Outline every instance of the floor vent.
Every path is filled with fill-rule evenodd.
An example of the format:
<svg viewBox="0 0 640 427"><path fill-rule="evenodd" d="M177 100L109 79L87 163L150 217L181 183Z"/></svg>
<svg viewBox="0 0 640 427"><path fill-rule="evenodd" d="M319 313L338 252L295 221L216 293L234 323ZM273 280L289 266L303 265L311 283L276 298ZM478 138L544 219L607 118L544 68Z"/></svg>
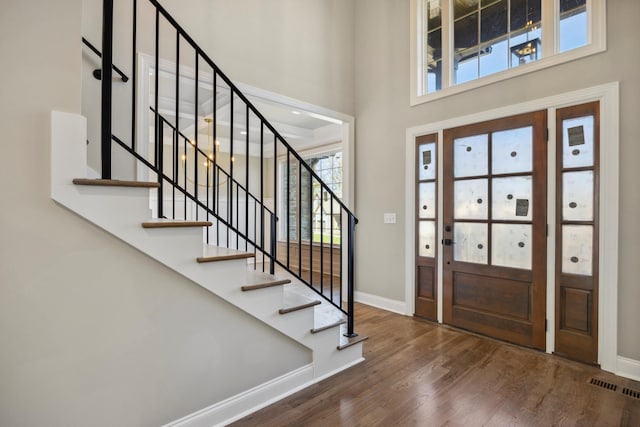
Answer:
<svg viewBox="0 0 640 427"><path fill-rule="evenodd" d="M617 385L610 383L609 382L594 378L591 378L590 383L591 384L612 391L616 391L617 389Z"/></svg>
<svg viewBox="0 0 640 427"><path fill-rule="evenodd" d="M623 394L636 399L640 399L640 391L624 387L622 391L622 395Z"/></svg>

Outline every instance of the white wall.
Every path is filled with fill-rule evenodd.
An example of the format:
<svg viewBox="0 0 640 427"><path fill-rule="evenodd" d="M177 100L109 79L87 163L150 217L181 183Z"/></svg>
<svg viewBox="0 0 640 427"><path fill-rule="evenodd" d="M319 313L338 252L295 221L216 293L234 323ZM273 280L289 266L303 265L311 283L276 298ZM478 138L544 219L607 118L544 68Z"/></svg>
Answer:
<svg viewBox="0 0 640 427"><path fill-rule="evenodd" d="M640 311L635 307L640 298L637 261L640 251L640 224L637 220L637 213L640 209L640 194L635 187L640 179L640 170L637 165L640 156L638 112L640 108L640 57L631 53L638 39L636 17L640 16L640 3L635 0L608 1L608 48L607 52L414 107L409 107L409 1L389 0L356 0L355 22L356 170L356 213L360 220L357 230L357 252L356 278L358 291L397 300L404 300L404 205L404 177L404 153L405 131L409 127L435 122L615 81L621 81L620 152L620 185L619 334L618 354L640 361L640 340L635 325L640 324ZM399 221L394 225L382 225L383 212L397 212ZM604 150L607 142L602 140Z"/></svg>
<svg viewBox="0 0 640 427"><path fill-rule="evenodd" d="M50 112L54 109L79 113L81 106L81 0L33 1L9 0L3 3L0 19L0 82L0 126L2 130L0 188L3 199L0 220L0 426L61 426L84 425L100 426L161 425L309 363L309 351L241 312L54 203L50 198Z"/></svg>

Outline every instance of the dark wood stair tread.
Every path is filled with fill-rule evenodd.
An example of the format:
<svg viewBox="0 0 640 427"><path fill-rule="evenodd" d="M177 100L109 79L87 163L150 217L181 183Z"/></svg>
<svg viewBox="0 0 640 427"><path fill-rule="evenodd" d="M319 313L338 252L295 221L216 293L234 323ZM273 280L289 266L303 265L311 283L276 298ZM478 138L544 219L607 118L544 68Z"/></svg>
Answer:
<svg viewBox="0 0 640 427"><path fill-rule="evenodd" d="M155 220L143 222L142 225L143 228L167 228L190 227L203 227L212 226L212 222L208 221L200 221L180 220L176 220L158 219L160 220Z"/></svg>
<svg viewBox="0 0 640 427"><path fill-rule="evenodd" d="M72 182L76 185L95 186L105 186L126 187L149 188L158 188L159 184L156 182L132 181L125 180L105 179L74 178Z"/></svg>
<svg viewBox="0 0 640 427"><path fill-rule="evenodd" d="M366 336L358 335L358 336L350 338L345 337L341 335L341 344L337 346L337 350L342 350L359 343L364 341L368 339L368 336Z"/></svg>
<svg viewBox="0 0 640 427"><path fill-rule="evenodd" d="M321 304L321 300L314 300L303 304L287 307L285 307L278 310L279 314L285 314L301 310L315 306Z"/></svg>
<svg viewBox="0 0 640 427"><path fill-rule="evenodd" d="M197 260L198 263L203 263L223 261L232 260L252 258L256 255L252 253L239 252L241 253L226 254L218 255L210 255L198 257Z"/></svg>
<svg viewBox="0 0 640 427"><path fill-rule="evenodd" d="M282 279L280 280L274 280L272 281L255 284L242 286L241 289L243 291L250 291L267 288L277 286L279 286L291 283L291 279Z"/></svg>
<svg viewBox="0 0 640 427"><path fill-rule="evenodd" d="M312 329L309 331L313 334L327 330L341 325L346 323L346 319L344 319L325 325Z"/></svg>

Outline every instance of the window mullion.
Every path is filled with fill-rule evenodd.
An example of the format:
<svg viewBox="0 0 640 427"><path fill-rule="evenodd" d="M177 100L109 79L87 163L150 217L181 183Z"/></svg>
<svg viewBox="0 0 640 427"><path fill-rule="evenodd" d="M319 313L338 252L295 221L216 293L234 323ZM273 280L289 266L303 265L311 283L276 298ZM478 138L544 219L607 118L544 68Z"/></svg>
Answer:
<svg viewBox="0 0 640 427"><path fill-rule="evenodd" d="M542 14L541 18L542 34L542 58L553 56L559 51L559 40L556 36L559 32L559 0L542 0Z"/></svg>
<svg viewBox="0 0 640 427"><path fill-rule="evenodd" d="M452 0L443 0L441 9L442 29L442 89L448 88L453 85L453 71L454 46L453 29L454 29Z"/></svg>

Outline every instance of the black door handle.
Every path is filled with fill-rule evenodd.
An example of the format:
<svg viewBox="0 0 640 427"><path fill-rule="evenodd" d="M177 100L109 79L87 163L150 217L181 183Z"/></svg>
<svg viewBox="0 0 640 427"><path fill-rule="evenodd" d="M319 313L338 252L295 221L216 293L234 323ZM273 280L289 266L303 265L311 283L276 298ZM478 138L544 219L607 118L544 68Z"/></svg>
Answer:
<svg viewBox="0 0 640 427"><path fill-rule="evenodd" d="M454 242L453 243L452 239L443 239L442 242L443 245L449 246L453 244Z"/></svg>

